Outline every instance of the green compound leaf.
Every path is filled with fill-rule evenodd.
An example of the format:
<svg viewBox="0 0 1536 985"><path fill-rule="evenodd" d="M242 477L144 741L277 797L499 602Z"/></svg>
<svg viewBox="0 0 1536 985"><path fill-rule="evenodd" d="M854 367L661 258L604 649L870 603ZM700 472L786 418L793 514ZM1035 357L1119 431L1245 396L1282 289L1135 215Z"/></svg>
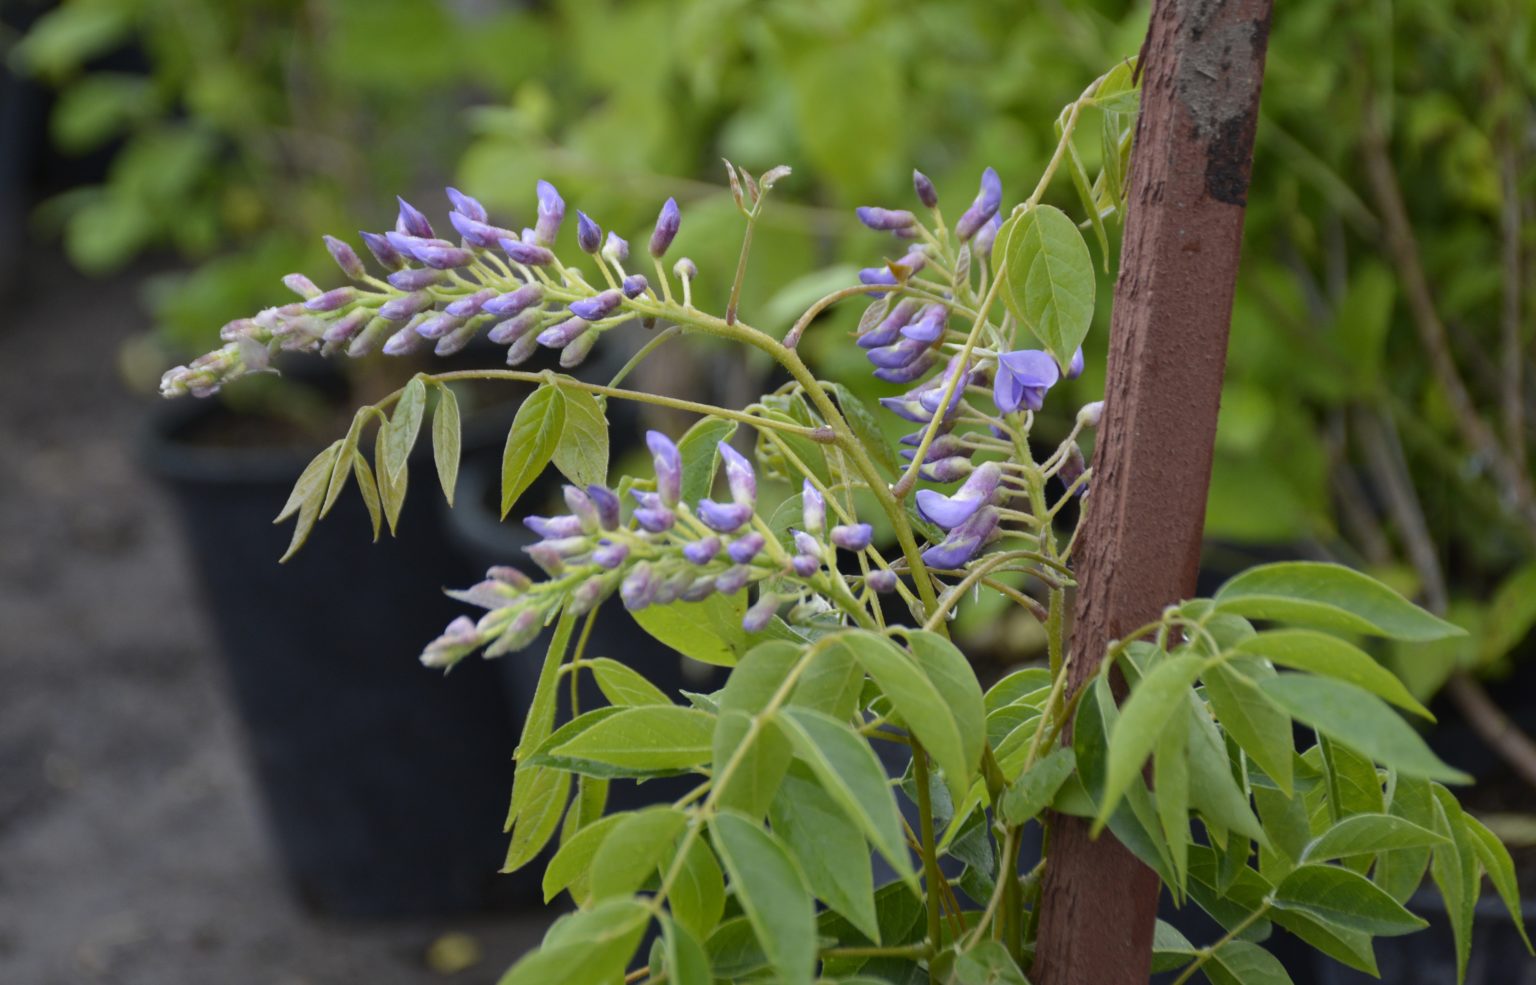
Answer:
<svg viewBox="0 0 1536 985"><path fill-rule="evenodd" d="M1464 630L1421 609L1385 585L1357 571L1337 565L1318 562L1286 562L1255 567L1231 579L1218 590L1214 598L1218 610L1251 618L1295 623L1322 628L1369 634L1407 641L1427 641L1466 634Z"/></svg>
<svg viewBox="0 0 1536 985"><path fill-rule="evenodd" d="M814 902L799 870L779 839L741 815L723 810L709 821L714 844L730 880L730 885L778 981L786 985L811 985L816 959L816 927Z"/></svg>
<svg viewBox="0 0 1536 985"><path fill-rule="evenodd" d="M1063 367L1067 365L1090 329L1095 301L1094 272L1088 246L1073 220L1054 206L1039 205L1018 217L1009 235L1001 269L1003 302L1010 312L1034 334Z"/></svg>
<svg viewBox="0 0 1536 985"><path fill-rule="evenodd" d="M553 464L568 480L580 487L604 483L607 477L609 458L609 430L603 406L593 393L572 387L559 387L564 400L565 416L558 443L553 454Z"/></svg>
<svg viewBox="0 0 1536 985"><path fill-rule="evenodd" d="M509 432L503 456L501 473L502 481L501 518L506 518L521 496L551 461L564 428L565 416L565 397L559 387L547 384L539 387L519 408Z"/></svg>

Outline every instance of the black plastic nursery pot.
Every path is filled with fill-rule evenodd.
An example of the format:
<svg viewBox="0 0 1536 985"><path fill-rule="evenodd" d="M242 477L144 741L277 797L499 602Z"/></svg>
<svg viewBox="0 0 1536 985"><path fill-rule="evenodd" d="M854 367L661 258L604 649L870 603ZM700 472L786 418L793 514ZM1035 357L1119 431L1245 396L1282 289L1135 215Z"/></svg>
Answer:
<svg viewBox="0 0 1536 985"><path fill-rule="evenodd" d="M271 523L312 452L209 445L199 436L224 430L236 416L213 401L168 404L152 417L144 440L143 461L173 497L202 599L221 647L223 663L282 864L300 897L316 910L340 916L373 917L438 914L537 900L535 883L497 875L505 852L503 825L518 727L495 668L467 660L447 676L420 666L416 655L461 609L441 588L475 580L475 566L452 552L445 532L429 447L411 461L412 483L395 536L372 544L366 511L355 489L348 489L302 551L280 567L292 527ZM500 448L503 421L491 440L465 430L466 458L476 446Z"/></svg>

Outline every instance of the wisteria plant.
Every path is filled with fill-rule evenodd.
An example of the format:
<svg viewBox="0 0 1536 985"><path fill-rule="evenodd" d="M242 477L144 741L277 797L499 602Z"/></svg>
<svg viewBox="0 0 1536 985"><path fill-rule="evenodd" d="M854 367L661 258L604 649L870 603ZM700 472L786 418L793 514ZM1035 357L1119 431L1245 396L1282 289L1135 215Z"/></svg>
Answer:
<svg viewBox="0 0 1536 985"><path fill-rule="evenodd" d="M607 383L508 368L425 374L357 413L350 430L306 467L279 519L297 516L291 554L354 479L378 529L395 525L407 487L407 460L429 409L438 478L451 501L459 462L458 380L503 380L535 385L512 422L501 467L503 517L551 462L565 477L566 514L525 518L538 542L454 597L483 613L458 617L420 655L427 667L448 668L476 651L504 657L554 629L516 755L507 871L528 864L557 841L542 878L547 900L565 892L578 906L503 977L505 985L557 982L1024 982L1034 951L1053 816L1091 817L1157 872L1174 902L1200 907L1226 932L1200 947L1159 922L1152 968L1222 984L1290 981L1262 944L1277 925L1348 966L1375 973L1373 940L1426 926L1404 906L1428 873L1445 899L1463 970L1482 873L1520 920L1511 856L1445 787L1467 779L1440 761L1399 713L1430 714L1358 644L1362 636L1425 641L1461 632L1362 574L1326 564L1286 563L1252 569L1115 642L1088 686L1068 687L1074 652L1065 626L1080 516L1094 505L1080 440L1099 424L1100 403L1079 408L1066 440L1041 451L1031 425L1057 383L1080 372L1096 294L1090 232L1110 265L1109 229L1119 227L1137 95L1129 63L1094 81L1056 120L1057 149L1029 196L1008 210L994 170L952 225L931 181L915 172L913 209L860 208L862 223L896 238L888 259L814 304L791 326L753 327L737 311L755 225L785 167L755 177L727 165L746 229L723 315L694 306L695 261L666 262L683 215L668 199L641 254L584 213L574 215L580 258L556 252L567 206L553 186L540 182L532 228L499 228L476 199L449 188L451 240L402 200L395 229L361 236L385 275L376 277L349 244L326 240L349 285L323 291L300 274L286 281L303 299L225 326L224 347L165 375L163 393L207 395L287 349L342 355L458 352L483 332L514 367L547 348L571 371L613 330L653 333ZM632 370L672 338L713 335L767 354L789 382L738 410L621 387ZM981 592L1000 594L1044 625L1048 656L985 687L947 631L956 609ZM817 378L797 346L829 306L867 300L854 340L892 393L879 403L914 428L893 447L874 413L844 384ZM683 657L732 668L718 692L667 694L617 658L587 650L601 606L618 606ZM646 434L654 474L609 480L606 404L635 400L699 415L685 435ZM676 802L605 815L608 781L680 775L698 783ZM610 703L557 722L557 688L590 673ZM1094 114L1103 145L1100 172L1091 178L1072 140ZM1055 178L1066 177L1083 205L1080 220L1043 201ZM789 485L778 507L760 505L758 481ZM1298 751L1293 724L1307 726L1317 743ZM905 761L893 777L876 742ZM360 441L376 422L372 464ZM1130 685L1117 706L1110 675Z"/></svg>

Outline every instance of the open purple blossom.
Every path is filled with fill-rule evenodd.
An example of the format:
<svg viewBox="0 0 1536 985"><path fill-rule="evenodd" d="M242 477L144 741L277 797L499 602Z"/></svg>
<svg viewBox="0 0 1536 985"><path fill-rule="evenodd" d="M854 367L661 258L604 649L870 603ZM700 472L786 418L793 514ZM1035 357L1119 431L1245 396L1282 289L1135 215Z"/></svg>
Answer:
<svg viewBox="0 0 1536 985"><path fill-rule="evenodd" d="M953 529L943 541L925 550L922 555L925 564L936 569L958 569L970 561L996 532L1000 515L994 507L985 506L970 515L966 521Z"/></svg>
<svg viewBox="0 0 1536 985"><path fill-rule="evenodd" d="M1021 406L1032 411L1041 409L1046 391L1060 379L1060 369L1052 356L1042 350L1019 350L998 355L994 385L994 403L1001 413L1008 414L1017 411Z"/></svg>
<svg viewBox="0 0 1536 985"><path fill-rule="evenodd" d="M983 173L980 184L980 188L976 197L957 222L955 231L957 238L963 241L969 240L981 230L982 226L998 213L1001 205L1002 190L999 176L993 168L989 167Z"/></svg>
<svg viewBox="0 0 1536 985"><path fill-rule="evenodd" d="M977 467L958 490L949 497L932 490L920 490L917 495L917 506L920 516L946 530L955 528L971 517L980 508L993 502L997 494L1001 480L1001 468L996 462L987 462Z"/></svg>
<svg viewBox="0 0 1536 985"><path fill-rule="evenodd" d="M931 303L923 308L919 317L902 327L900 331L904 337L926 343L934 343L941 340L946 329L948 314L948 310L943 304Z"/></svg>

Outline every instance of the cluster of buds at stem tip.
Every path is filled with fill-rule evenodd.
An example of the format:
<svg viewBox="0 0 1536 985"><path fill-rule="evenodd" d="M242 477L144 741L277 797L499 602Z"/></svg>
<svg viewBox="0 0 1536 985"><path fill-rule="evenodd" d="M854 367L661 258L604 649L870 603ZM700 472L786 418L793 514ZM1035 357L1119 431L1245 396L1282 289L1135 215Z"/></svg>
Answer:
<svg viewBox="0 0 1536 985"><path fill-rule="evenodd" d="M824 497L808 483L804 497L804 530L793 531L793 552L774 540L757 510L757 478L751 462L724 441L718 445L729 501L702 498L690 506L682 496L683 461L679 449L668 436L652 430L646 438L654 463L655 483L634 485L629 505L612 489L599 485L564 487L565 514L526 517L524 523L538 539L524 548L529 561L547 577L537 581L516 567L493 568L485 580L450 596L487 610L477 621L460 616L420 656L426 665L447 667L480 647L491 657L526 647L561 610L582 615L615 594L630 611L679 601L698 602L716 594L731 596L773 578L775 591L761 590L742 620L748 632L761 631L789 599L778 594L786 583L799 583L813 592L838 549L857 552L869 547L873 528L864 522L827 526ZM892 578L880 577L868 582L878 590L895 589Z"/></svg>
<svg viewBox="0 0 1536 985"><path fill-rule="evenodd" d="M554 249L568 207L552 183L537 182L534 226L519 231L494 225L483 203L455 188L448 188L449 222L458 241L440 238L423 211L401 198L393 230L360 233L363 244L382 269L382 277L371 276L360 252L338 237L324 236L325 248L350 284L324 291L304 274L289 274L283 281L300 299L229 323L220 331L224 346L163 374L160 391L166 396L208 396L239 376L269 370L277 352L290 351L359 357L376 351L398 357L430 348L441 357L460 351L479 335L506 349L506 364L519 366L543 347L560 350L560 366L570 368L582 363L602 334L633 316L632 305L658 303L658 293L644 274L625 272L630 243L612 231L605 233L587 214L577 211L577 243L620 287L600 291L557 259ZM668 250L682 225L676 200L666 200L648 240L649 253L659 260ZM677 275L692 281L698 269L686 258L676 268Z"/></svg>

